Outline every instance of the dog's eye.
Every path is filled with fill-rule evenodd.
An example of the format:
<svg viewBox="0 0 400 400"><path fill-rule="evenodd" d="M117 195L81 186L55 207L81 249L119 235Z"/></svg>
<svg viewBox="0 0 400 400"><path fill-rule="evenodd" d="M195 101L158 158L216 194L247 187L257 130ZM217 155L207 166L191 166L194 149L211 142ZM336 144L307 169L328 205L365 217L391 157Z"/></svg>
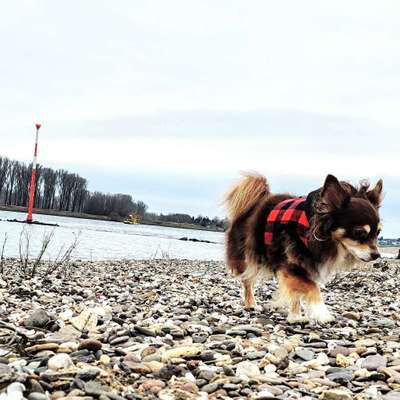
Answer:
<svg viewBox="0 0 400 400"><path fill-rule="evenodd" d="M357 240L362 240L367 238L368 234L368 232L362 227L356 227L358 228L354 228L353 233L353 237Z"/></svg>

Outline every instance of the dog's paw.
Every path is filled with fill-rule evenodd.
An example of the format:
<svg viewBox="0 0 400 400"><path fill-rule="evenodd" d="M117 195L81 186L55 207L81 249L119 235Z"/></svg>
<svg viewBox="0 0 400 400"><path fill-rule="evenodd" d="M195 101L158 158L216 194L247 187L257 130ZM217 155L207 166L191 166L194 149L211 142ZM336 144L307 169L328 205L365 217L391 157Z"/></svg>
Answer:
<svg viewBox="0 0 400 400"><path fill-rule="evenodd" d="M287 322L290 324L305 323L309 321L309 319L305 316L294 314L289 314L287 317Z"/></svg>
<svg viewBox="0 0 400 400"><path fill-rule="evenodd" d="M315 322L322 324L326 324L334 321L335 319L335 318L332 314L328 313L328 314L316 317L317 318L313 318Z"/></svg>
<svg viewBox="0 0 400 400"><path fill-rule="evenodd" d="M330 313L328 309L324 303L318 303L316 304L311 306L309 309L308 315L310 320L314 321L321 324L325 324L331 322L335 320L335 317Z"/></svg>
<svg viewBox="0 0 400 400"><path fill-rule="evenodd" d="M246 306L244 307L245 311L252 312L259 312L263 310L262 306L255 304L254 305Z"/></svg>

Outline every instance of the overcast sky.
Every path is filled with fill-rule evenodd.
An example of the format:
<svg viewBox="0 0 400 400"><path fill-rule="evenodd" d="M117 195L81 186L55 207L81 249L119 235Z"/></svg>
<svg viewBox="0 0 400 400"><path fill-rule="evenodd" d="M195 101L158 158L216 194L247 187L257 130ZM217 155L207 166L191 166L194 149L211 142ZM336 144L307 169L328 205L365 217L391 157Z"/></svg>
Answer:
<svg viewBox="0 0 400 400"><path fill-rule="evenodd" d="M328 172L356 183L360 178L384 178L386 197L382 210L385 236L400 236L399 200L400 108L400 3L396 1L254 1L198 1L73 0L66 2L22 0L2 3L0 18L0 80L1 154L30 162L35 121L43 122L38 159L44 165L69 169L89 179L91 190L129 193L147 203L153 212L181 211L193 214L224 215L218 204L222 195L241 170L255 169L269 177L273 191L289 190L301 195L320 186Z"/></svg>

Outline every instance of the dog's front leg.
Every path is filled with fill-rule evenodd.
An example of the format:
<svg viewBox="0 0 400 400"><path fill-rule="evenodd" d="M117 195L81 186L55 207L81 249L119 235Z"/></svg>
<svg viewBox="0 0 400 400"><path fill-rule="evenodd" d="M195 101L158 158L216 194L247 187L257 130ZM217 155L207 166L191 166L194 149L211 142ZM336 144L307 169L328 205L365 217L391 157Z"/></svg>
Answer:
<svg viewBox="0 0 400 400"><path fill-rule="evenodd" d="M310 296L305 297L305 306L307 314L310 320L313 320L322 323L327 323L332 321L335 319L328 309L323 300L321 295L320 290L317 284L315 284L315 288L313 290L309 295Z"/></svg>
<svg viewBox="0 0 400 400"><path fill-rule="evenodd" d="M298 322L306 320L301 314L300 302L303 301L305 304L305 311L306 309L308 319L316 321L320 323L326 323L331 321L334 319L324 303L318 285L305 275L303 276L298 273L292 273L296 269L292 266L286 268L282 268L277 274L279 282L279 290L281 295L289 306L288 322Z"/></svg>

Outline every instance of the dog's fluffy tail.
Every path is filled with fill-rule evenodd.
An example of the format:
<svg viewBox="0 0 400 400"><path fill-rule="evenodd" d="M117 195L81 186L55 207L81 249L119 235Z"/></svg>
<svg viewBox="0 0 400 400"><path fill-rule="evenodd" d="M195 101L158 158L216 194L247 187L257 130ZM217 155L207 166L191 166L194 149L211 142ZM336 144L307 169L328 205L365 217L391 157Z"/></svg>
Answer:
<svg viewBox="0 0 400 400"><path fill-rule="evenodd" d="M251 172L242 173L243 178L225 195L224 203L228 211L228 216L231 221L244 213L256 204L257 202L270 193L267 180L263 175Z"/></svg>

